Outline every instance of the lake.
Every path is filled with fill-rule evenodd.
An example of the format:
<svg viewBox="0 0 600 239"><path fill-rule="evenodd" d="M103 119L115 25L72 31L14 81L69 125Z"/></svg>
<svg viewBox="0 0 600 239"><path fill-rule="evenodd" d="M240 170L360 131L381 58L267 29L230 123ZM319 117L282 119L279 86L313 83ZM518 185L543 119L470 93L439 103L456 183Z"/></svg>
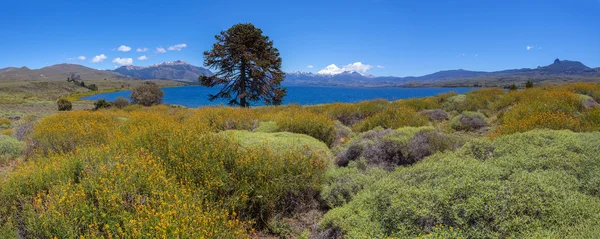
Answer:
<svg viewBox="0 0 600 239"><path fill-rule="evenodd" d="M439 94L453 91L461 94L473 90L473 88L369 88L347 87L298 86L287 86L287 95L284 99L284 104L294 104L309 105L339 102L348 103L352 103L380 98L392 100L433 96ZM227 105L227 100L217 100L210 102L207 96L218 92L220 88L209 88L201 86L184 86L182 87L163 88L165 93L164 98L164 103L169 104L175 104L190 107L194 107L214 105ZM84 97L83 100L93 100L104 99L108 101L112 101L121 96L129 99L130 91L119 91L117 92L105 93ZM264 105L257 102L252 105Z"/></svg>

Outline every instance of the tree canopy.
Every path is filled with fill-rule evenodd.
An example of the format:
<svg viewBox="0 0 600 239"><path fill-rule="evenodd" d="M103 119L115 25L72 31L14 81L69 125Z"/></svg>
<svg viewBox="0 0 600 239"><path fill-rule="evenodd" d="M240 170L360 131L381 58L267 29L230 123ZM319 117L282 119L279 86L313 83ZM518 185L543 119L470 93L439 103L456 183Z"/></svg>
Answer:
<svg viewBox="0 0 600 239"><path fill-rule="evenodd" d="M268 36L264 36L262 30L249 23L237 24L215 36L216 42L211 50L204 52L204 66L217 70L213 76L202 76L199 80L202 85L209 87L224 85L218 93L209 95L210 101L220 98L229 99L229 105L238 105L242 107L249 107L251 102L262 101L268 105L278 105L282 103L283 98L286 94L286 89L280 87L280 83L284 79L285 75L281 68L282 60L279 53Z"/></svg>

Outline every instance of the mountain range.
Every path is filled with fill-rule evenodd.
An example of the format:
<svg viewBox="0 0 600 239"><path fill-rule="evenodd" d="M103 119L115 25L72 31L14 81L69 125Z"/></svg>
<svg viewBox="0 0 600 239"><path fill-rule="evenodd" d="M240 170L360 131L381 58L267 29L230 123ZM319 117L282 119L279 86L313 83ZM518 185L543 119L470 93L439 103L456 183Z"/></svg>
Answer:
<svg viewBox="0 0 600 239"><path fill-rule="evenodd" d="M343 86L379 87L402 86L471 86L475 85L482 86L501 86L518 81L532 80L535 82L559 80L560 81L570 81L579 80L588 81L592 80L596 81L600 81L600 68L593 69L577 61L560 60L556 59L552 64L534 69L525 68L490 72L476 71L470 71L461 69L441 71L435 73L417 77L396 77L392 76L382 77L367 75L352 71L347 71L336 74L319 74L300 72L292 72L286 74L287 78L284 82L291 85L320 85Z"/></svg>
<svg viewBox="0 0 600 239"><path fill-rule="evenodd" d="M464 70L462 69L441 71L427 75L415 77L374 76L352 71L339 72L335 71L328 71L327 74L319 73L293 72L286 73L286 78L283 82L284 85L344 86L367 87L406 87L429 86L504 86L516 82L521 83L527 80L552 83L557 82L580 81L595 81L600 82L600 68L591 68L577 61L560 60L556 59L552 64L532 69L528 68L489 72ZM75 64L60 64L33 70L26 67L17 68L11 67L0 69L0 80L28 81L45 80L64 80L72 74L79 74L83 80L90 79L105 79L109 78L147 80L156 79L173 80L195 84L199 76L210 76L214 74L207 69L189 64L182 61L174 61L144 67L138 66L124 66L111 70L98 70Z"/></svg>
<svg viewBox="0 0 600 239"><path fill-rule="evenodd" d="M182 61L176 61L174 62L166 62L145 67L135 66L122 66L112 71L118 73L119 73L127 77L137 79L161 79L181 81L191 83L197 83L199 76L212 76L213 74L210 70L192 65Z"/></svg>

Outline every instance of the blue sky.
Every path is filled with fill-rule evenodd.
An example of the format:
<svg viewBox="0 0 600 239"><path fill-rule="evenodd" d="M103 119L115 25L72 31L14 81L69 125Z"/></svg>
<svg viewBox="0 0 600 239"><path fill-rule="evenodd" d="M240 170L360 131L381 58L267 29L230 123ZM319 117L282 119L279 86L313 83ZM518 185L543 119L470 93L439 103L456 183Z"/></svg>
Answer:
<svg viewBox="0 0 600 239"><path fill-rule="evenodd" d="M294 1L290 0L220 1L113 1L107 0L46 1L3 0L0 9L0 68L11 66L26 66L33 68L62 63L75 63L99 69L111 69L122 64L147 65L168 61L181 60L202 66L202 52L209 49L214 42L214 35L238 22L252 22L272 39L282 54L284 71L305 71L316 72L333 63L341 68L352 63L361 62L344 68L361 70L369 74L402 76L421 75L449 69L463 69L488 71L515 68L531 68L552 63L555 58L577 60L591 67L600 67L600 0L467 0L461 1L401 0L368 0L322 1L312 0ZM158 52L162 46L166 52ZM76 59L84 55L85 60Z"/></svg>

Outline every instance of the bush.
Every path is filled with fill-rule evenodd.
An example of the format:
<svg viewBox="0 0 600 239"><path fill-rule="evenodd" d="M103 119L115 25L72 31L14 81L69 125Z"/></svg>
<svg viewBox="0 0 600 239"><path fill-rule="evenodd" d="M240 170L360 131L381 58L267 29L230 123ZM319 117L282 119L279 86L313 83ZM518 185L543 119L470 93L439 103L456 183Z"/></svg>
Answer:
<svg viewBox="0 0 600 239"><path fill-rule="evenodd" d="M120 96L113 101L112 105L113 105L118 108L121 109L129 105L130 104L129 100L128 100L124 97Z"/></svg>
<svg viewBox="0 0 600 239"><path fill-rule="evenodd" d="M413 127L426 126L429 122L426 116L418 113L412 108L393 105L384 110L372 116L367 118L354 126L355 131L360 132L364 132L373 129L377 127L389 128L394 129L408 126Z"/></svg>
<svg viewBox="0 0 600 239"><path fill-rule="evenodd" d="M331 154L326 144L309 136L285 132L277 133L253 133L246 131L227 131L214 134L215 128L198 119L193 110L157 106L132 109L128 111L81 111L54 115L42 119L34 128L32 139L38 150L33 160L26 161L0 179L0 231L15 229L8 219L19 217L19 229L35 238L110 237L144 237L147 233L166 237L205 238L247 238L250 226L261 229L276 215L285 216L308 205L314 205ZM229 109L209 113L230 115ZM233 114L250 111L236 109ZM78 225L85 225L83 232ZM24 209L16 210L16 205Z"/></svg>
<svg viewBox="0 0 600 239"><path fill-rule="evenodd" d="M100 110L98 109L108 108L112 106L110 102L107 102L107 101L103 99L98 99L94 104L94 110Z"/></svg>
<svg viewBox="0 0 600 239"><path fill-rule="evenodd" d="M229 130L247 130L251 131L259 126L259 122L257 114L250 109L244 108L220 107L208 107L197 109L195 113L185 121L189 124L194 124L200 122L209 125L218 131Z"/></svg>
<svg viewBox="0 0 600 239"><path fill-rule="evenodd" d="M436 109L432 110L427 110L421 111L421 113L427 116L428 116L430 121L441 121L448 120L448 113L443 110L439 109Z"/></svg>
<svg viewBox="0 0 600 239"><path fill-rule="evenodd" d="M13 133L13 137L17 138L20 141L25 141L26 138L32 131L36 122L35 120L29 120L31 121L26 121L20 124Z"/></svg>
<svg viewBox="0 0 600 239"><path fill-rule="evenodd" d="M0 166L6 162L6 161L17 157L21 155L25 148L25 143L17 140L17 139L8 136L2 135L0 135Z"/></svg>
<svg viewBox="0 0 600 239"><path fill-rule="evenodd" d="M280 112L266 116L270 120L276 122L280 132L290 132L304 134L311 136L323 142L329 146L332 145L335 135L334 127L335 123L330 119L322 115L314 113L299 107L291 107Z"/></svg>
<svg viewBox="0 0 600 239"><path fill-rule="evenodd" d="M367 117L369 117L379 112L389 106L390 104L387 100L381 99L375 99L377 100L365 101L354 104L336 103L324 105L306 107L312 112L322 114L334 120L338 120L343 124L347 126L351 126L359 122Z"/></svg>
<svg viewBox="0 0 600 239"><path fill-rule="evenodd" d="M45 153L55 152L56 153L64 153L69 152L81 147L92 146L98 146L102 144L106 144L109 140L109 136L118 137L112 133L117 129L119 120L116 117L98 112L89 113L91 112L76 111L63 114L59 114L46 117L40 120L35 126L31 135L35 143L35 147Z"/></svg>
<svg viewBox="0 0 600 239"><path fill-rule="evenodd" d="M578 134L565 131L551 131L543 130L500 137L487 143L469 146L457 151L434 155L410 167L401 167L373 182L366 180L358 180L360 171L337 176L329 182L346 179L349 184L353 179L358 182L355 190L352 185L337 186L353 195L349 202L332 200L339 206L327 212L320 224L321 230L334 229L341 231L345 238L409 238L438 232L441 223L447 228L460 228L459 233L466 238L489 238L526 237L530 235L552 235L560 237L576 231L581 238L594 238L597 234L595 227L600 226L600 201L597 192L600 161L597 144L600 139L600 133ZM485 160L474 158L470 152L488 152L490 144L493 148ZM488 145L479 151L479 145ZM367 169L366 176L373 169Z"/></svg>
<svg viewBox="0 0 600 239"><path fill-rule="evenodd" d="M143 84L138 86L133 89L130 97L133 103L148 106L161 104L163 101L164 92L159 86L152 84Z"/></svg>
<svg viewBox="0 0 600 239"><path fill-rule="evenodd" d="M459 115L454 117L451 121L451 127L456 130L460 130L473 131L487 126L487 119L482 113L466 111Z"/></svg>
<svg viewBox="0 0 600 239"><path fill-rule="evenodd" d="M490 136L495 136L520 132L524 132L538 128L557 129L569 129L575 131L579 131L586 130L580 119L578 119L581 102L579 96L571 92L559 90L545 90L537 88L533 88L525 91L518 103L503 115L500 119L500 124Z"/></svg>
<svg viewBox="0 0 600 239"><path fill-rule="evenodd" d="M12 123L11 120L10 120L6 118L1 118L0 121L0 128L5 128L5 129L10 127Z"/></svg>
<svg viewBox="0 0 600 239"><path fill-rule="evenodd" d="M368 186L375 183L382 178L386 176L386 171L379 169L373 169L365 170L366 168L360 168L360 163L367 163L355 161L349 167L333 168L327 170L321 194L322 199L326 202L327 206L331 208L340 207L351 201L354 196Z"/></svg>
<svg viewBox="0 0 600 239"><path fill-rule="evenodd" d="M70 111L72 108L72 104L69 100L62 98L57 101L58 110L61 111Z"/></svg>
<svg viewBox="0 0 600 239"><path fill-rule="evenodd" d="M363 158L368 164L389 169L401 165L410 165L434 153L456 148L462 144L461 139L451 137L435 130L430 127L423 127L419 128L402 128L396 131L389 129L385 130L380 128L359 135L349 143L348 147L337 154L336 159L336 164L343 167L348 165L351 161L355 161Z"/></svg>
<svg viewBox="0 0 600 239"><path fill-rule="evenodd" d="M459 95L454 95L447 98L447 100L442 103L442 109L443 109L450 112L453 111L461 111L462 107L462 105L465 101L466 99L466 95L462 94L457 94Z"/></svg>

